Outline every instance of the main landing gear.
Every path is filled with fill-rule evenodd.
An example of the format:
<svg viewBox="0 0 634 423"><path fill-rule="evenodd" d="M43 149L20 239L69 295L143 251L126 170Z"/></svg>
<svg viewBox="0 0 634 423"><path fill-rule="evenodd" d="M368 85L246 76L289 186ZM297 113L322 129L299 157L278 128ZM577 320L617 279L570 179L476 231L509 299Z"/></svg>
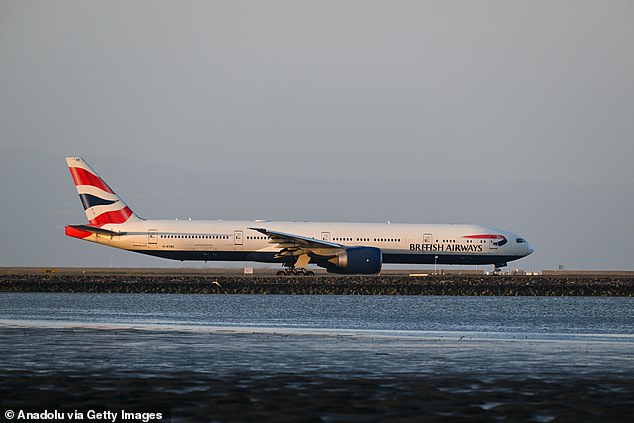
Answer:
<svg viewBox="0 0 634 423"><path fill-rule="evenodd" d="M277 274L279 276L315 276L314 272L306 270L306 266L309 262L310 258L308 254L300 254L295 262L291 261L287 261L282 264L286 269L278 271Z"/></svg>
<svg viewBox="0 0 634 423"><path fill-rule="evenodd" d="M286 269L281 270L276 273L279 276L313 276L315 275L313 271L307 270L304 268L289 267Z"/></svg>

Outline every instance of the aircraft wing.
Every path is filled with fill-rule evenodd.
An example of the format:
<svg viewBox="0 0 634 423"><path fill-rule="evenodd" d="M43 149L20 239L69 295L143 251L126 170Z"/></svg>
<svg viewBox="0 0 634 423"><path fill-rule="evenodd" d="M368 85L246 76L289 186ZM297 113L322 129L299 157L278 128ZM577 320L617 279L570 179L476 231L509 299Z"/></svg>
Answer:
<svg viewBox="0 0 634 423"><path fill-rule="evenodd" d="M279 256L299 256L303 254L311 253L315 255L324 256L329 256L333 255L333 250L340 250L345 248L343 245L324 240L276 231L263 228L248 228L269 236L270 242L275 244L282 249Z"/></svg>

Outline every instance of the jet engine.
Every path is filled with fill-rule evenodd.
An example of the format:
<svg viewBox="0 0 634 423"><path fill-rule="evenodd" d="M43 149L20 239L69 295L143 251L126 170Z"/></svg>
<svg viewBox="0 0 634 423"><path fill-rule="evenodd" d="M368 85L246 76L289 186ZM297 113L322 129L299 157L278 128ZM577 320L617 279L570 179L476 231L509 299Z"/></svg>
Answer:
<svg viewBox="0 0 634 423"><path fill-rule="evenodd" d="M382 266L382 254L380 248L370 247L360 247L349 247L342 251L337 253L335 257L331 258L325 266L329 273L354 274L378 274Z"/></svg>

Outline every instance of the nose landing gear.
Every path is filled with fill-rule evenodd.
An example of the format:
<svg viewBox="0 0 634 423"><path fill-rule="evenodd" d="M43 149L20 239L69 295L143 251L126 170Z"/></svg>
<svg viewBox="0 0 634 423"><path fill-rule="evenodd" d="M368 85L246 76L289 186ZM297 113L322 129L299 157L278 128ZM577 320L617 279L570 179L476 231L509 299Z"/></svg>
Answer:
<svg viewBox="0 0 634 423"><path fill-rule="evenodd" d="M501 267L506 267L507 265L507 263L498 263L494 264L494 269L493 274L496 275L500 275L504 272L502 272Z"/></svg>

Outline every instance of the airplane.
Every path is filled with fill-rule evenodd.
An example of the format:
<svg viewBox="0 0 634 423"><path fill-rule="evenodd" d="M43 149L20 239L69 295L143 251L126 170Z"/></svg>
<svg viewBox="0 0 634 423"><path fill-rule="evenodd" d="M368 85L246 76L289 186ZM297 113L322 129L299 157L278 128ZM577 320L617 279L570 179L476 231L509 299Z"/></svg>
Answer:
<svg viewBox="0 0 634 423"><path fill-rule="evenodd" d="M126 204L82 158L69 156L66 160L89 223L65 226L65 235L125 250L163 258L185 261L247 261L283 264L283 269L277 275L315 275L307 267L310 263L324 268L330 273L353 274L378 274L386 263L450 265L493 265L496 272L510 261L523 258L533 252L533 247L523 238L512 232L478 225L452 224L343 223L330 222L234 221L210 220L166 220L144 219L135 214Z"/></svg>

